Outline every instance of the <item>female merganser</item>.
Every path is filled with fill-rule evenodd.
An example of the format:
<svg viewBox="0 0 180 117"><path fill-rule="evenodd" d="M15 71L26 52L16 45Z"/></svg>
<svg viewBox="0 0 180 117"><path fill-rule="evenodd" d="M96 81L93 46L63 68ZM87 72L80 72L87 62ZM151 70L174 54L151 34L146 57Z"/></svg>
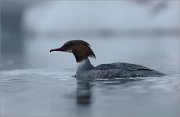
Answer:
<svg viewBox="0 0 180 117"><path fill-rule="evenodd" d="M152 69L139 65L127 63L120 63L102 64L95 67L93 66L88 58L89 57L91 57L96 58L96 57L93 51L90 47L90 44L82 40L73 40L66 42L62 47L55 49L51 49L50 52L55 51L69 52L74 54L77 64L78 64L76 74L75 76L78 78L120 78L139 77L156 77L163 76L164 74Z"/></svg>

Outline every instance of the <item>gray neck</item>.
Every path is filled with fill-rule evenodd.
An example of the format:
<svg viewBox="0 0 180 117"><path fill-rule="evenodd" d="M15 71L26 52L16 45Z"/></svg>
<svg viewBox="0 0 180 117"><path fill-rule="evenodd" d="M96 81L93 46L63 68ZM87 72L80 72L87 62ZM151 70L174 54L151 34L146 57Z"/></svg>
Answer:
<svg viewBox="0 0 180 117"><path fill-rule="evenodd" d="M77 72L76 70L77 74L79 72L88 71L94 68L94 67L91 63L89 59L87 59L89 58L85 59L79 62L77 62Z"/></svg>

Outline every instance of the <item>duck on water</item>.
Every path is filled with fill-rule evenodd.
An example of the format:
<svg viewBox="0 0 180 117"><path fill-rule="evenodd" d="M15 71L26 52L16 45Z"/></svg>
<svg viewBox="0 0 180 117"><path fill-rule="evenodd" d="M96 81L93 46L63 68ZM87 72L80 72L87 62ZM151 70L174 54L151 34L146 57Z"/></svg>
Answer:
<svg viewBox="0 0 180 117"><path fill-rule="evenodd" d="M82 40L73 40L66 42L62 47L55 49L51 49L50 52L56 51L67 52L73 53L73 54L75 57L77 64L76 77L79 78L121 78L140 77L158 77L166 75L155 70L140 65L127 63L119 63L102 64L95 67L92 65L89 59L89 57L91 57L96 58L96 57L93 51L90 47L90 44Z"/></svg>

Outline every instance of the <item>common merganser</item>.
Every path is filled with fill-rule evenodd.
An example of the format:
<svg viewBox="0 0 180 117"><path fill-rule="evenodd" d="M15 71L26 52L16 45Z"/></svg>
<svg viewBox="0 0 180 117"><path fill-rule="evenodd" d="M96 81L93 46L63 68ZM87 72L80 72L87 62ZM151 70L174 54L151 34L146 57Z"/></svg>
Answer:
<svg viewBox="0 0 180 117"><path fill-rule="evenodd" d="M92 65L88 57L91 57L96 58L96 57L93 51L90 47L90 44L82 40L73 40L66 42L62 47L55 49L51 49L50 52L55 51L69 52L74 54L77 64L76 77L79 78L120 78L139 77L159 77L164 75L164 74L152 69L139 65L127 63L118 63L102 64L95 67Z"/></svg>

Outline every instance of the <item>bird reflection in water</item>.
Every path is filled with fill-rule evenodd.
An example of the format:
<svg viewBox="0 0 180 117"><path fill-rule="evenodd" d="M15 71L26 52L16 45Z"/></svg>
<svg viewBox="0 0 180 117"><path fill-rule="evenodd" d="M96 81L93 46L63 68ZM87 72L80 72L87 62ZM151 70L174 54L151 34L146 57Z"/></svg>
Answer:
<svg viewBox="0 0 180 117"><path fill-rule="evenodd" d="M80 104L87 105L91 104L92 96L91 88L92 86L91 81L87 80L77 79L77 104Z"/></svg>
<svg viewBox="0 0 180 117"><path fill-rule="evenodd" d="M92 87L95 82L95 84L97 83L102 86L106 86L113 85L113 86L120 85L122 86L124 84L140 81L144 80L140 78L132 78L134 79L129 78L127 79L106 79L98 80L94 80L77 79L77 93L76 91L77 97L77 104L86 105L88 105L92 103ZM127 84L126 86L128 86Z"/></svg>

